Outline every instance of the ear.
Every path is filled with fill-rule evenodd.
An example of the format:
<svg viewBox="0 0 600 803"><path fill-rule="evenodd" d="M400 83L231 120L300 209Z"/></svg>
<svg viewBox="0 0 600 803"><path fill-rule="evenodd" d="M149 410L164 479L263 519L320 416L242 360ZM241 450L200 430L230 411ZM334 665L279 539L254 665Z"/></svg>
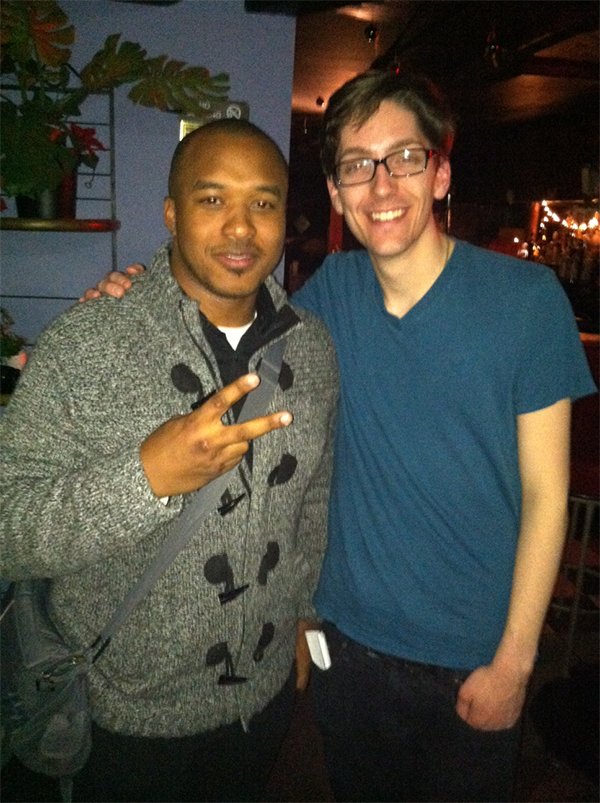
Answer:
<svg viewBox="0 0 600 803"><path fill-rule="evenodd" d="M175 236L176 226L175 204L173 198L169 196L164 198L163 207L163 211L164 221L167 228L172 236Z"/></svg>
<svg viewBox="0 0 600 803"><path fill-rule="evenodd" d="M441 200L446 196L449 190L451 182L451 168L449 159L445 156L440 156L436 172L434 183L434 196L436 200Z"/></svg>
<svg viewBox="0 0 600 803"><path fill-rule="evenodd" d="M343 205L340 197L340 193L338 188L334 181L329 177L327 177L326 181L332 205L334 209L338 214L343 215Z"/></svg>

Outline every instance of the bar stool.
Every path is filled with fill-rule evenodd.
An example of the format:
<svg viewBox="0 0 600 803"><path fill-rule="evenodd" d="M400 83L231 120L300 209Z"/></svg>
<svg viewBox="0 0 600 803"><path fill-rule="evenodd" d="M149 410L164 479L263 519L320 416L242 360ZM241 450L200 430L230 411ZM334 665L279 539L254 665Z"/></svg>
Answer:
<svg viewBox="0 0 600 803"><path fill-rule="evenodd" d="M599 397L597 393L575 401L572 408L569 513L569 522L566 541L558 579L551 608L568 614L566 626L566 642L563 666L565 677L570 673L578 624L582 615L599 615L599 564L600 452ZM599 360L599 337L583 337L586 354L594 379L598 383ZM587 593L587 583L591 585L591 593Z"/></svg>
<svg viewBox="0 0 600 803"><path fill-rule="evenodd" d="M600 503L598 498L571 493L569 500L569 527L557 586L556 597L550 605L556 610L567 612L566 641L563 662L563 674L569 677L572 661L578 624L582 615L599 615L597 584L600 578L599 567L598 530ZM586 584L588 580L595 585L594 593L586 594Z"/></svg>

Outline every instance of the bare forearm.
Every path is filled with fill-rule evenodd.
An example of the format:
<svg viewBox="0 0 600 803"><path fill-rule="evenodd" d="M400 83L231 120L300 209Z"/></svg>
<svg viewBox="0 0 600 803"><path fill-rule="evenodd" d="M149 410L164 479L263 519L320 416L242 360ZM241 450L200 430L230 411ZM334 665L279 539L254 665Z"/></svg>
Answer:
<svg viewBox="0 0 600 803"><path fill-rule="evenodd" d="M565 529L564 505L556 504L537 512L526 510L523 516L514 572L509 608L505 629L492 662L475 670L467 679L460 690L457 705L458 714L474 727L485 730L497 730L512 727L520 716L526 695L527 686L534 666L539 639L553 587L561 555Z"/></svg>
<svg viewBox="0 0 600 803"><path fill-rule="evenodd" d="M460 716L476 728L494 730L511 727L518 720L525 698L527 685L534 666L540 636L556 577L564 543L567 514L569 434L570 406L568 400L562 400L548 408L520 416L518 422L519 459L522 491L521 520L506 624L496 652L490 664L474 670L460 689L457 710Z"/></svg>
<svg viewBox="0 0 600 803"><path fill-rule="evenodd" d="M567 521L566 494L556 499L529 503L524 500L520 535L518 545L508 614L505 629L494 660L501 663L509 662L515 669L528 675L532 671L541 632L556 579L563 549Z"/></svg>

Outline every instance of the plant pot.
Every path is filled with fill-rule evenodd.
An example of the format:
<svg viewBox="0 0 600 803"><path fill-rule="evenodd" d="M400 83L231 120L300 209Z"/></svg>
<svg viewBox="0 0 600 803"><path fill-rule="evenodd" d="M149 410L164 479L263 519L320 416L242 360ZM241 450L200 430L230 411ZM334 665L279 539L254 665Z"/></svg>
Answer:
<svg viewBox="0 0 600 803"><path fill-rule="evenodd" d="M56 209L56 216L59 218L67 218L72 219L76 217L77 179L78 178L77 169L63 178L57 190Z"/></svg>
<svg viewBox="0 0 600 803"><path fill-rule="evenodd" d="M74 171L70 174L66 175L56 189L48 189L43 191L35 198L24 196L15 196L17 215L22 218L33 218L47 220L61 218L73 219L76 215L77 171Z"/></svg>

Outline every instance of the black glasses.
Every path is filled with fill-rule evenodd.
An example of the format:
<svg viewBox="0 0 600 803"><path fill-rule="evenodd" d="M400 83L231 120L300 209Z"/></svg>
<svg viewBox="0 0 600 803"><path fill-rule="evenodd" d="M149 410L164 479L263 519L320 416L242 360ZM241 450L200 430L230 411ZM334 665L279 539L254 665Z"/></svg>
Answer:
<svg viewBox="0 0 600 803"><path fill-rule="evenodd" d="M383 164L391 177L406 177L419 174L426 170L430 158L438 153L438 151L421 147L409 147L394 152L381 159L374 159L365 157L339 162L336 166L335 180L338 186L351 186L370 182L373 178L379 164Z"/></svg>

